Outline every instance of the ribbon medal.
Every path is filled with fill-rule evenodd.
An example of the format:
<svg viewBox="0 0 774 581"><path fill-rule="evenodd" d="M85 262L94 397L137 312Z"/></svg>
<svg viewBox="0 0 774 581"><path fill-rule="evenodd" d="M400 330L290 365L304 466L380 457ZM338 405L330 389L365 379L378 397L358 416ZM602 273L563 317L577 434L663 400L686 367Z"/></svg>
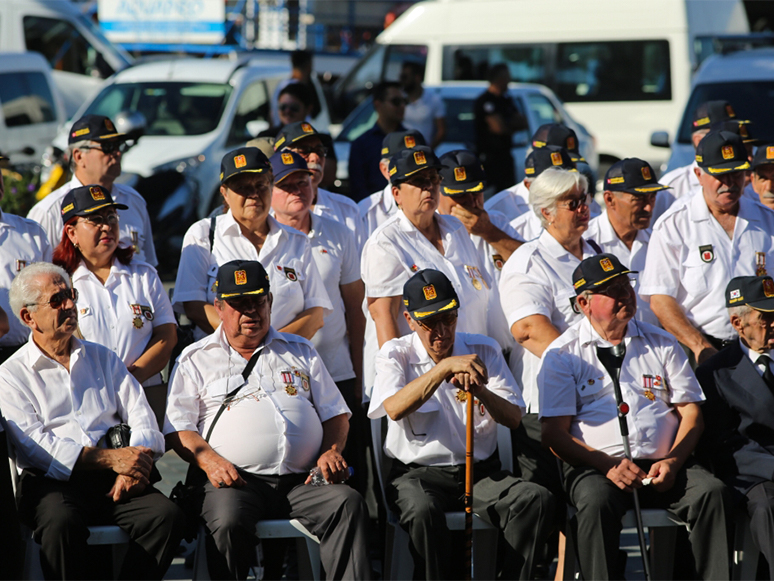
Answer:
<svg viewBox="0 0 774 581"><path fill-rule="evenodd" d="M144 320L142 316L142 309L141 305L137 304L131 304L130 306L132 310L134 316L133 321L133 325L135 329L141 329L144 325Z"/></svg>
<svg viewBox="0 0 774 581"><path fill-rule="evenodd" d="M468 398L468 394L465 390L461 389L458 389L455 396L457 401L461 403L466 403Z"/></svg>
<svg viewBox="0 0 774 581"><path fill-rule="evenodd" d="M766 263L766 256L764 252L756 252L756 276L767 276Z"/></svg>
<svg viewBox="0 0 774 581"><path fill-rule="evenodd" d="M643 374L643 383L644 393L643 395L651 401L655 401L656 397L652 390L654 386L654 376L649 374Z"/></svg>
<svg viewBox="0 0 774 581"><path fill-rule="evenodd" d="M465 265L465 269L466 273L469 277L474 288L479 291L483 289L481 281L477 278L476 274L477 270L475 267L469 265Z"/></svg>
<svg viewBox="0 0 774 581"><path fill-rule="evenodd" d="M294 374L292 370L281 370L280 373L281 380L285 385L285 390L288 395L292 396L296 396L298 392L295 386L293 385L294 381Z"/></svg>
<svg viewBox="0 0 774 581"><path fill-rule="evenodd" d="M139 252L139 239L138 232L135 230L131 230L130 232L132 243L133 249L134 247L135 252Z"/></svg>

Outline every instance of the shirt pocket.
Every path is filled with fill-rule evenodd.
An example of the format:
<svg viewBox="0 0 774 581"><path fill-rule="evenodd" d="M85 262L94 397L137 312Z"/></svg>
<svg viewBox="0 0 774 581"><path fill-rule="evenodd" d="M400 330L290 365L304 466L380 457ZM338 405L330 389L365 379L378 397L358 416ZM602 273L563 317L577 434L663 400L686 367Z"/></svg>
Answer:
<svg viewBox="0 0 774 581"><path fill-rule="evenodd" d="M613 388L612 380L607 374L591 372L584 375L576 384L576 396L579 409L590 404L599 399L606 396Z"/></svg>
<svg viewBox="0 0 774 581"><path fill-rule="evenodd" d="M698 251L694 251L685 259L681 283L687 294L695 297L703 295L708 291L708 286L709 270L712 263L705 263L701 258ZM713 261L718 259L716 257Z"/></svg>

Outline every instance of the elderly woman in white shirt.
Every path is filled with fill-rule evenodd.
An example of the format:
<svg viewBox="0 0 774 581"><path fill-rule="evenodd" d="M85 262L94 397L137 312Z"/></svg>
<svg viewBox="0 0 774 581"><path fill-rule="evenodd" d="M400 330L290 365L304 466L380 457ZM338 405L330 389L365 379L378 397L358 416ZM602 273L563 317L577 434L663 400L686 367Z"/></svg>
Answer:
<svg viewBox="0 0 774 581"><path fill-rule="evenodd" d="M142 384L158 421L163 417L167 391L160 373L167 364L177 339L175 318L170 303L155 269L150 265L133 257L133 247L119 247L119 216L117 212L128 207L114 202L109 191L98 185L74 188L66 194L61 203L64 226L61 242L54 251L53 261L67 271L79 296L77 303L80 335L85 339L109 347L119 356L133 376Z"/></svg>

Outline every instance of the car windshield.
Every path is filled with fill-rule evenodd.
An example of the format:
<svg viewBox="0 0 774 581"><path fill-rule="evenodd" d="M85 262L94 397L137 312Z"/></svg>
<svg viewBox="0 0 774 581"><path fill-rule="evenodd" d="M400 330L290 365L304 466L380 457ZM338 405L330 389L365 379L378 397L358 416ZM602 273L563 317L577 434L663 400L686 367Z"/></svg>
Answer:
<svg viewBox="0 0 774 581"><path fill-rule="evenodd" d="M678 142L687 144L691 143L692 124L696 108L702 103L711 100L726 100L732 105L738 119L751 121L750 132L753 137L763 140L768 143L774 142L774 118L768 113L774 109L774 81L736 81L727 83L719 83L699 85L695 87L685 111L678 135Z"/></svg>
<svg viewBox="0 0 774 581"><path fill-rule="evenodd" d="M229 84L166 82L147 82L147 83L113 84L102 91L89 107L86 113L103 115L113 118L122 111L141 112L147 120L145 135L166 136L176 136L199 135L213 131L219 123L222 113L232 89Z"/></svg>

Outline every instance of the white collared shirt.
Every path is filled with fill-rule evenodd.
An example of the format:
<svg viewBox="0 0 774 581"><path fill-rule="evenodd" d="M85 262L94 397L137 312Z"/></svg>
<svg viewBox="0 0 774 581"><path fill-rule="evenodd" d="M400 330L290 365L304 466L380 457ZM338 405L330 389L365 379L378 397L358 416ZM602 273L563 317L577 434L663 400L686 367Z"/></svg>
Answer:
<svg viewBox="0 0 774 581"><path fill-rule="evenodd" d="M346 226L333 220L313 214L311 218L311 230L308 235L312 250L312 255L333 306L332 311L324 317L324 326L312 337L312 341L335 382L355 378L350 351L350 342L348 337L344 303L340 287L360 280L360 262L358 248L354 235Z"/></svg>
<svg viewBox="0 0 774 581"><path fill-rule="evenodd" d="M77 304L79 328L85 339L111 348L128 367L143 354L150 340L154 327L176 322L170 302L155 269L146 263L134 259L127 265L122 265L115 257L104 286L82 261L72 276L72 285L80 292ZM156 374L144 382L145 387L161 384L161 374Z"/></svg>
<svg viewBox="0 0 774 581"><path fill-rule="evenodd" d="M544 231L537 239L523 245L513 253L502 271L499 288L502 307L510 330L517 321L533 315L544 315L561 333L582 316L573 310L571 300L576 294L572 284L572 274L581 261L565 250L550 233ZM524 348L518 345L509 359L511 370L522 387L528 411L536 414L539 404L536 380L540 359ZM583 259L598 254L584 239L583 244Z"/></svg>
<svg viewBox="0 0 774 581"><path fill-rule="evenodd" d="M520 237L525 240L530 241L534 240L539 237L544 230L541 221L531 208L529 211L522 214L511 221L510 225L513 230L517 232Z"/></svg>
<svg viewBox="0 0 774 581"><path fill-rule="evenodd" d="M155 459L161 458L165 450L164 439L158 429L155 417L140 386L120 359L106 346L79 340L71 338L70 372L58 362L46 356L31 339L0 367L0 404L7 432L16 450L18 470L31 467L44 471L48 478L68 480L83 447L97 447L109 428L123 422L131 427L130 446L147 446L153 450Z"/></svg>
<svg viewBox="0 0 774 581"><path fill-rule="evenodd" d="M630 407L627 417L631 452L634 459L662 459L671 449L680 424L673 405L705 401L704 396L683 350L672 335L647 323L630 320L624 342L626 350L620 374L622 398ZM543 356L537 380L540 394L540 417L574 416L569 433L589 446L617 458L625 457L617 411L617 405L612 380L597 356L596 347L607 347L611 344L600 337L587 319L583 318L550 344ZM644 375L652 376L653 387L646 388Z"/></svg>
<svg viewBox="0 0 774 581"><path fill-rule="evenodd" d="M495 211L499 212L507 217L511 221L524 214L532 211L528 203L529 195L529 191L521 180L520 182L494 195L484 203L484 207L488 212Z"/></svg>
<svg viewBox="0 0 774 581"><path fill-rule="evenodd" d="M217 453L239 467L254 474L277 475L307 472L320 456L323 434L322 423L341 414L351 415L340 393L311 343L299 336L276 332L272 326L259 350L263 351L247 381L215 425L209 443ZM164 435L179 431L194 431L205 437L226 395L244 383L242 373L248 361L230 346L221 325L210 335L185 349L178 360L171 378L164 428Z"/></svg>
<svg viewBox="0 0 774 581"><path fill-rule="evenodd" d="M618 236L609 220L607 211L589 222L589 227L584 234L584 238L594 240L600 247L603 253L613 254L626 266L631 270L638 272L627 275L634 281L633 286L637 295L637 306L636 319L660 326L658 319L652 311L649 302L641 297L639 293L640 282L639 278L640 274L644 269L651 232L650 228L637 231L630 250Z"/></svg>
<svg viewBox="0 0 774 581"><path fill-rule="evenodd" d="M356 202L345 196L331 192L318 187L316 203L311 209L313 214L335 220L350 229L355 237L359 250L361 249L365 241L362 229L362 222L360 216L360 212Z"/></svg>
<svg viewBox="0 0 774 581"><path fill-rule="evenodd" d="M363 225L365 239L371 236L376 229L398 211L398 206L394 199L392 192L392 185L388 182L384 189L374 193L358 202L359 211Z"/></svg>
<svg viewBox="0 0 774 581"><path fill-rule="evenodd" d="M124 184L114 183L111 190L111 195L114 202L127 205L129 209L123 210L118 210L119 220L119 242L122 247L134 246L135 251L134 257L148 263L155 267L158 263L154 245L150 220L144 198L134 189ZM61 240L63 229L63 224L61 210L61 203L64 197L71 189L84 186L74 175L71 180L36 204L29 212L27 217L39 223L46 233L52 250L58 246Z"/></svg>
<svg viewBox="0 0 774 581"><path fill-rule="evenodd" d="M702 189L694 170L699 167L695 159L691 163L685 166L679 167L665 174L658 180L661 185L670 186L670 189L659 191L653 211L651 224L654 225L659 217L663 215L672 205L675 201L690 197L697 193L701 193Z"/></svg>
<svg viewBox="0 0 774 581"><path fill-rule="evenodd" d="M37 222L5 212L0 212L0 288L5 289L0 295L0 306L6 312L10 328L9 332L0 338L0 347L19 345L27 341L30 331L13 313L8 298L8 291L14 278L23 267L36 262L51 262L52 250L48 242L44 231Z"/></svg>
<svg viewBox="0 0 774 581"><path fill-rule="evenodd" d="M665 295L672 296L683 309L689 321L701 331L722 340L734 340L737 336L726 313L724 292L727 284L734 277L756 275L756 252L764 252L766 259L766 267L774 273L774 214L758 203L741 197L732 240L711 214L703 195L695 195L684 205L666 214L655 226L651 235L645 268L640 276L642 296Z"/></svg>
<svg viewBox="0 0 774 581"><path fill-rule="evenodd" d="M328 314L332 306L312 256L311 246L305 234L277 222L272 216L268 216L269 233L260 251L243 235L240 227L230 211L217 217L214 244L210 251L210 219L206 218L194 223L185 234L173 298L173 307L178 312L184 312L183 303L189 301L204 301L211 305L215 298L214 286L219 266L235 259L260 261L268 273L273 300L271 312L272 325L279 329L293 321L298 314L307 309L319 306ZM196 328L196 339L205 336L204 332Z"/></svg>
<svg viewBox="0 0 774 581"><path fill-rule="evenodd" d="M466 443L466 401L459 397L460 390L445 380L420 408L398 421L389 420L385 446L386 454L406 464L413 463L429 466L461 465L465 463ZM376 358L376 381L368 413L369 418L376 419L386 415L383 404L386 399L397 393L412 381L427 373L436 365L427 353L416 333L385 342ZM486 388L513 404L524 408L520 390L507 366L497 343L490 338L477 334L456 333L452 356L478 354L488 371L489 381ZM496 423L485 406L476 400L474 431L475 435L474 460L485 460L495 452L497 440Z"/></svg>

